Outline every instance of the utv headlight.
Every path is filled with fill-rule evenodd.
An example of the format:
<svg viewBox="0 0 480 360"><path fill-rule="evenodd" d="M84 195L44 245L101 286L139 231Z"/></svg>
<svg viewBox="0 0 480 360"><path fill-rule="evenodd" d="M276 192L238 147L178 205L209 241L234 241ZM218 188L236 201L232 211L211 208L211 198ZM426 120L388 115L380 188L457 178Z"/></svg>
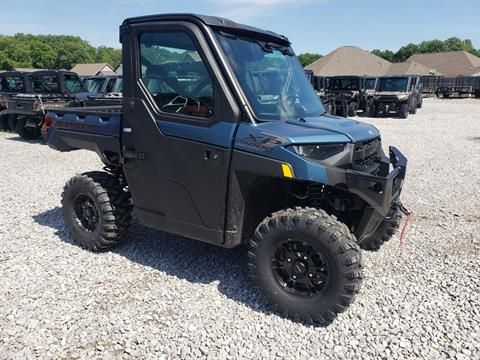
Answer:
<svg viewBox="0 0 480 360"><path fill-rule="evenodd" d="M404 94L405 95L397 95L397 99L400 100L405 100L409 97L408 96Z"/></svg>
<svg viewBox="0 0 480 360"><path fill-rule="evenodd" d="M345 148L345 144L323 144L319 145L294 145L290 147L293 151L299 155L315 160L324 160L342 152Z"/></svg>

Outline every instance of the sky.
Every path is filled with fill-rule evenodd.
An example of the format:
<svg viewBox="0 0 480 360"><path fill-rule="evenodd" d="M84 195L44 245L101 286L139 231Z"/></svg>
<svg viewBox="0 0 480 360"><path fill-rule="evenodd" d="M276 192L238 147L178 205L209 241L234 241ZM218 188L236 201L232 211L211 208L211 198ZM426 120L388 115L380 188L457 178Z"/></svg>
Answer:
<svg viewBox="0 0 480 360"><path fill-rule="evenodd" d="M355 45L367 50L382 49L398 50L403 45L434 39L444 40L452 36L471 39L476 48L480 48L480 0L298 0L109 0L0 0L0 34L11 35L17 33L78 35L95 46L103 45L120 48L118 40L118 28L124 18L159 13L184 12L221 16L243 23L274 31L286 35L290 40L296 53L312 52L324 55L340 46L347 45Z"/></svg>

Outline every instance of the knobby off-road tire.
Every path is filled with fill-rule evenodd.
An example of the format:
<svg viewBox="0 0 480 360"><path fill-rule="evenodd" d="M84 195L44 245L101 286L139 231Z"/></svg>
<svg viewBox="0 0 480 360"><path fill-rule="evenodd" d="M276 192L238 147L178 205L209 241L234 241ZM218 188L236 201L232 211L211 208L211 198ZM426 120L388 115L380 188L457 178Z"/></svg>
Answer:
<svg viewBox="0 0 480 360"><path fill-rule="evenodd" d="M116 176L103 172L88 172L74 177L67 182L62 195L62 208L65 221L74 238L84 247L92 251L98 251L112 247L120 242L126 237L131 221L132 206L130 202L130 193L125 191Z"/></svg>
<svg viewBox="0 0 480 360"><path fill-rule="evenodd" d="M4 115L0 116L0 131L9 131L10 129L8 122L9 118L9 115Z"/></svg>
<svg viewBox="0 0 480 360"><path fill-rule="evenodd" d="M401 212L397 211L396 207L392 207L387 215L387 218L385 218L374 233L374 234L360 242L360 247L365 250L375 251L379 250L382 245L386 242L390 240L396 232L400 225L402 216Z"/></svg>
<svg viewBox="0 0 480 360"><path fill-rule="evenodd" d="M10 131L15 132L16 130L16 128L18 116L14 114L10 114L10 116L8 118L8 126L10 130Z"/></svg>
<svg viewBox="0 0 480 360"><path fill-rule="evenodd" d="M422 108L423 104L423 98L422 96L417 104L417 108L420 108L418 109Z"/></svg>
<svg viewBox="0 0 480 360"><path fill-rule="evenodd" d="M409 112L408 109L408 104L404 103L401 103L398 112L398 116L403 119L407 119L408 117Z"/></svg>
<svg viewBox="0 0 480 360"><path fill-rule="evenodd" d="M41 135L40 128L36 127L35 128L26 126L26 123L28 119L24 117L20 117L17 121L15 130L18 135L22 138L26 140L34 140L38 139Z"/></svg>
<svg viewBox="0 0 480 360"><path fill-rule="evenodd" d="M346 226L322 210L310 208L298 208L278 211L265 219L259 224L249 245L248 262L251 277L278 310L285 316L298 321L325 325L329 323L352 302L362 283L362 260L359 246Z"/></svg>
<svg viewBox="0 0 480 360"><path fill-rule="evenodd" d="M353 117L357 115L357 104L353 102L348 105L348 117Z"/></svg>

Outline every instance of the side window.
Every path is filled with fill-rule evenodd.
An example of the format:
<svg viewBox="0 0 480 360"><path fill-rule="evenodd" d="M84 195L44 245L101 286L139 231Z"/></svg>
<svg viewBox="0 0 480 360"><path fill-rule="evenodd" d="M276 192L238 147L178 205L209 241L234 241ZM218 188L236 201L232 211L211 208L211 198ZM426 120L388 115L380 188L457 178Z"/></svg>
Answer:
<svg viewBox="0 0 480 360"><path fill-rule="evenodd" d="M203 118L212 118L214 109L214 100L213 81L192 39L185 32L165 32L161 33L144 33L140 37L141 78L158 107L163 112L180 114Z"/></svg>
<svg viewBox="0 0 480 360"><path fill-rule="evenodd" d="M84 91L82 83L78 77L74 75L65 74L64 77L64 85L66 90L70 93L79 93Z"/></svg>

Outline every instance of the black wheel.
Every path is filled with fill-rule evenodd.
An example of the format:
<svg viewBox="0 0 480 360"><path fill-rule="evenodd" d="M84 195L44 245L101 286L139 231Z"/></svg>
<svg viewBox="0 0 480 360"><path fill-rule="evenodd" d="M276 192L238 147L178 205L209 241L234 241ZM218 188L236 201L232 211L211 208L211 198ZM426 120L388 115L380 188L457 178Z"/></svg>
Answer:
<svg viewBox="0 0 480 360"><path fill-rule="evenodd" d="M407 118L409 113L408 110L408 104L406 103L401 103L398 110L398 116L403 119L405 119Z"/></svg>
<svg viewBox="0 0 480 360"><path fill-rule="evenodd" d="M409 112L411 114L416 114L417 110L417 104L415 101L412 105L412 106Z"/></svg>
<svg viewBox="0 0 480 360"><path fill-rule="evenodd" d="M357 104L353 102L348 105L348 116L351 117L356 116L357 114Z"/></svg>
<svg viewBox="0 0 480 360"><path fill-rule="evenodd" d="M376 108L377 107L373 104L368 107L367 116L372 117L376 117L377 113Z"/></svg>
<svg viewBox="0 0 480 360"><path fill-rule="evenodd" d="M397 230L399 228L402 216L401 211L399 211L397 207L392 207L386 217L382 222L374 233L374 234L361 241L359 244L361 248L367 250L376 251L380 249L383 244L391 239Z"/></svg>
<svg viewBox="0 0 480 360"><path fill-rule="evenodd" d="M423 104L423 97L420 97L420 99L417 104L417 108L422 108Z"/></svg>
<svg viewBox="0 0 480 360"><path fill-rule="evenodd" d="M92 251L97 251L114 246L125 238L131 223L131 213L132 209L129 192L125 191L118 178L105 172L89 172L74 177L66 183L62 196L62 205L64 218L67 226L76 240L84 247Z"/></svg>
<svg viewBox="0 0 480 360"><path fill-rule="evenodd" d="M16 128L18 116L14 114L11 114L8 118L8 126L10 130L10 131L15 132L16 130Z"/></svg>
<svg viewBox="0 0 480 360"><path fill-rule="evenodd" d="M9 131L10 129L8 122L9 118L9 115L2 115L0 118L0 131Z"/></svg>
<svg viewBox="0 0 480 360"><path fill-rule="evenodd" d="M26 123L28 119L25 117L19 117L16 123L16 127L15 130L17 134L21 137L26 140L33 140L38 139L41 135L40 128L36 127L35 128L26 126Z"/></svg>
<svg viewBox="0 0 480 360"><path fill-rule="evenodd" d="M360 250L354 237L344 225L323 211L311 208L298 208L278 211L259 224L249 247L249 267L251 277L264 292L277 309L286 317L310 323L328 324L353 301L355 294L359 291L362 280L362 262Z"/></svg>

